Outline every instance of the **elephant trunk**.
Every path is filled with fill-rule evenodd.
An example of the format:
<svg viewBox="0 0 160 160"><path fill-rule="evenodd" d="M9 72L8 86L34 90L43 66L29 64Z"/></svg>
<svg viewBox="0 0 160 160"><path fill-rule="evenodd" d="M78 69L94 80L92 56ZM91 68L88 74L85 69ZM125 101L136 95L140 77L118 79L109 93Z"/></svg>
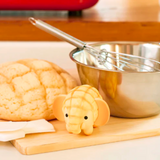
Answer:
<svg viewBox="0 0 160 160"><path fill-rule="evenodd" d="M66 129L67 127L68 132L75 134L79 134L81 131L81 129L80 124L66 124Z"/></svg>

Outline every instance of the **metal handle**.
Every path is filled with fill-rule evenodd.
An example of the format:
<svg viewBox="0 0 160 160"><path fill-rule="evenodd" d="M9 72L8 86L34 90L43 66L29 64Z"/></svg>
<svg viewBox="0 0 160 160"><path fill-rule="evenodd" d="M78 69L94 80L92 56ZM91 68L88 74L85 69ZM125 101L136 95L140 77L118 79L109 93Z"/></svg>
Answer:
<svg viewBox="0 0 160 160"><path fill-rule="evenodd" d="M46 32L51 34L60 39L66 41L75 46L81 49L83 49L86 45L86 43L74 37L73 37L70 35L50 25L40 20L37 20L31 17L30 16L29 20L31 23L40 29Z"/></svg>

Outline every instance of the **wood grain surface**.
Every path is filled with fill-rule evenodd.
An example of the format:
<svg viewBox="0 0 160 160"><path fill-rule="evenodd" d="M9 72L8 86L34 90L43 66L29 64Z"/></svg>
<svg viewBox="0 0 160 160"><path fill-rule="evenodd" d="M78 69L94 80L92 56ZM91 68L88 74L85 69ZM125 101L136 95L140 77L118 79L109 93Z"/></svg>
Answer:
<svg viewBox="0 0 160 160"><path fill-rule="evenodd" d="M21 139L19 139L12 141L12 143L17 149L20 153L28 155L41 153L55 151L75 148L103 144L108 143L135 139L160 135L160 116L155 116L150 118L136 119L127 119L111 117L109 123L104 126L98 127L100 128L95 128L93 134L89 136L87 136L82 133L78 135L71 134L67 132L65 127L65 123L60 121L54 120L50 122L54 125L56 132L54 133L46 133L36 134L26 135L26 137Z"/></svg>
<svg viewBox="0 0 160 160"><path fill-rule="evenodd" d="M55 120L49 122L55 127L56 132L52 133L31 134L26 136L25 138L15 140L11 142L16 148L20 153L27 155L42 153L61 150L83 147L102 144L115 142L135 139L160 135L160 115L159 115L147 118L135 119L131 119L121 118L111 117L109 121L110 122L105 125L97 128L94 128L93 134L89 136L87 136L82 133L78 135L71 134L67 132L64 121L62 122ZM69 69L71 70L67 70L77 81L79 85L80 83L77 71L74 69Z"/></svg>
<svg viewBox="0 0 160 160"><path fill-rule="evenodd" d="M60 40L40 30L35 27L28 21L28 17L32 16L40 19L80 39L84 41L160 41L160 28L159 9L158 0L148 1L140 0L139 2L131 0L115 0L114 3L110 0L100 0L97 5L89 9L84 10L81 17L69 17L66 11L50 11L46 12L42 11L24 11L12 12L0 11L0 41L4 40L5 41L58 41Z"/></svg>

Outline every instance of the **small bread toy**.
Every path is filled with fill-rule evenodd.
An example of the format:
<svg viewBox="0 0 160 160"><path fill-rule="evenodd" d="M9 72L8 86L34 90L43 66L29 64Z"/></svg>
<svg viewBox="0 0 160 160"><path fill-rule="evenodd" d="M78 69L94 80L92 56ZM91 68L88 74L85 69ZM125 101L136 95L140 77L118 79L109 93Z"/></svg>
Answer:
<svg viewBox="0 0 160 160"><path fill-rule="evenodd" d="M84 134L89 135L91 135L93 131L93 127L96 127L104 125L108 122L110 116L110 112L109 108L107 104L102 98L98 91L98 90L91 86L87 85L82 85L76 87L70 91L67 95L60 95L55 98L53 104L53 111L54 115L58 120L67 122L66 123L66 127L69 133L79 134L83 129Z"/></svg>

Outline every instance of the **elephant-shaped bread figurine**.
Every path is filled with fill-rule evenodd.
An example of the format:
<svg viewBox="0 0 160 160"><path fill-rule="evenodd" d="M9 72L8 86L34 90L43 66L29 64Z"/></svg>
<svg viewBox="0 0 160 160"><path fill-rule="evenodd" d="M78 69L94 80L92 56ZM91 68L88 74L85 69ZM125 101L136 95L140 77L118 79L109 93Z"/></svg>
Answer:
<svg viewBox="0 0 160 160"><path fill-rule="evenodd" d="M88 135L92 134L93 130L93 127L96 127L104 125L109 121L110 116L110 112L109 108L107 104L102 98L97 89L91 86L87 85L82 85L76 87L70 91L67 95L61 95L57 96L54 100L53 107L53 112L56 118L61 121L65 121L66 123L66 127L69 133L79 134L83 129L84 134Z"/></svg>

